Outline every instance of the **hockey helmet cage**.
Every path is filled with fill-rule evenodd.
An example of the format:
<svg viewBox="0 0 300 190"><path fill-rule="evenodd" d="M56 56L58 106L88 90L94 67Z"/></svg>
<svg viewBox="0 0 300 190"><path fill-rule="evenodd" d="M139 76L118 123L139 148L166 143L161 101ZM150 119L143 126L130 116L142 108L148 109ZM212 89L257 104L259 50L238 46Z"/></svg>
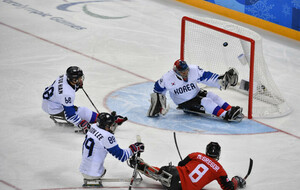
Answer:
<svg viewBox="0 0 300 190"><path fill-rule="evenodd" d="M219 160L220 155L221 151L221 149L220 145L216 142L210 142L206 147L206 155L217 160Z"/></svg>
<svg viewBox="0 0 300 190"><path fill-rule="evenodd" d="M83 71L78 67L76 66L71 66L67 69L66 73L67 79L71 82L75 81L73 80L77 81L80 77L84 77Z"/></svg>
<svg viewBox="0 0 300 190"><path fill-rule="evenodd" d="M99 114L97 118L97 123L99 124L97 124L99 128L105 129L106 125L107 126L110 128L113 124L115 120L115 117L108 113L103 112Z"/></svg>
<svg viewBox="0 0 300 190"><path fill-rule="evenodd" d="M184 60L179 59L177 60L176 60L173 66L173 69L176 74L179 78L184 80L186 83L188 80L188 74L189 68L187 64Z"/></svg>

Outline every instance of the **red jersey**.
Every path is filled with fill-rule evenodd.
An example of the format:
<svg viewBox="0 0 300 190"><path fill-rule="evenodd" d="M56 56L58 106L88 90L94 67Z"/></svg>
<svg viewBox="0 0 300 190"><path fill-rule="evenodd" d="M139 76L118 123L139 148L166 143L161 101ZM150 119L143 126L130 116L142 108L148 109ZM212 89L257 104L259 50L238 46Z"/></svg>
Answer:
<svg viewBox="0 0 300 190"><path fill-rule="evenodd" d="M219 163L219 162L202 153L196 152L188 155L188 156L191 160L186 165L182 166L177 166L177 170L178 170L181 182L182 190L199 190L214 180L217 180L221 187L223 186L221 183L220 176L226 176L227 178L227 174L223 168Z"/></svg>

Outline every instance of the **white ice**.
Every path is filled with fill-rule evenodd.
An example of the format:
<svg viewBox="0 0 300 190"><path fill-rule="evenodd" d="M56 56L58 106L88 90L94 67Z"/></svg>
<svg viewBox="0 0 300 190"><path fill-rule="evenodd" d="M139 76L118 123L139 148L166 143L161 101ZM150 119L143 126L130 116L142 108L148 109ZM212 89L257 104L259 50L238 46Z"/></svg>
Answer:
<svg viewBox="0 0 300 190"><path fill-rule="evenodd" d="M254 161L253 171L247 182L247 189L258 190L300 189L300 140L300 130L298 125L300 113L299 97L300 69L300 42L293 40L196 8L171 0L139 0L105 1L85 3L70 6L67 11L58 10L56 6L79 1L63 0L40 1L30 0L2 0L0 4L0 82L0 117L0 190L19 189L25 190L81 189L82 177L78 170L81 159L81 146L85 135L74 133L72 128L56 126L41 109L42 93L45 87L51 84L57 76L65 72L66 68L71 65L78 65L83 69L86 77L84 87L95 104L100 111L111 111L105 104L106 97L114 91L125 86L157 80L168 70L179 56L181 16L203 16L227 20L251 28L263 37L263 46L265 58L270 71L278 87L294 111L286 117L256 120L278 130L278 132L247 135L212 135L197 133L177 132L177 139L182 156L197 151L203 152L209 141L217 141L222 145L221 163L230 177L237 175L244 176L247 170L250 156ZM163 130L134 123L128 121L117 130L116 137L121 147L125 148L135 141L135 135L140 134L147 150L141 155L145 161L156 166L167 165L171 160L175 165L180 160L174 144L172 130ZM133 170L108 154L105 165L108 171L106 177L131 177ZM94 109L83 92L79 91L76 97L76 104ZM145 177L143 183L137 186L144 189L159 189L159 183ZM83 11L84 7L91 12L112 17L126 17L122 19L103 19L90 16ZM109 189L126 189L129 183L108 183ZM87 29L77 30L61 22L60 18ZM217 183L213 182L204 189L220 189Z"/></svg>

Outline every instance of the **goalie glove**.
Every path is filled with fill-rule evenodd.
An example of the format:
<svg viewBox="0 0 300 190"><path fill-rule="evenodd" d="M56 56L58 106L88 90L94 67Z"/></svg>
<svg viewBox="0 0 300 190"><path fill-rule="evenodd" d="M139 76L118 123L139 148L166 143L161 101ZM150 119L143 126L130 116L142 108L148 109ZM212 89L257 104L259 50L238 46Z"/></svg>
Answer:
<svg viewBox="0 0 300 190"><path fill-rule="evenodd" d="M225 74L218 77L219 81L219 83L221 87L222 88L226 90L229 84L231 86L236 86L238 82L238 72L235 68L231 68L226 72L225 73Z"/></svg>
<svg viewBox="0 0 300 190"><path fill-rule="evenodd" d="M169 104L168 106L166 105L167 99L165 95L157 93L153 93L149 96L151 97L150 103L151 101L150 106L148 110L147 116L150 117L158 116L160 114L164 115L168 112L169 108Z"/></svg>

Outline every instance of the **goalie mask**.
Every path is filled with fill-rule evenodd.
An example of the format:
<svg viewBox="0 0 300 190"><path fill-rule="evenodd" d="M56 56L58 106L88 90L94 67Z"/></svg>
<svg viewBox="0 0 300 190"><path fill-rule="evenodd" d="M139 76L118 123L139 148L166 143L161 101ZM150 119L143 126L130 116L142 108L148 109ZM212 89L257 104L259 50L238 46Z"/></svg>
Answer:
<svg viewBox="0 0 300 190"><path fill-rule="evenodd" d="M187 64L184 60L178 59L179 60L175 61L173 68L174 72L176 73L177 77L185 81L186 83L188 80L188 78L189 68Z"/></svg>
<svg viewBox="0 0 300 190"><path fill-rule="evenodd" d="M112 133L114 132L115 128L114 124L115 118L115 117L108 113L102 112L104 113L100 113L97 118L97 123L98 127L102 129L107 130Z"/></svg>
<svg viewBox="0 0 300 190"><path fill-rule="evenodd" d="M84 80L84 76L83 72L79 67L75 66L71 66L67 69L66 73L67 79L70 82L76 84L74 85L82 86L83 80Z"/></svg>
<svg viewBox="0 0 300 190"><path fill-rule="evenodd" d="M211 142L207 145L206 150L206 155L217 160L219 160L220 154L221 153L221 149L220 145L216 142Z"/></svg>

